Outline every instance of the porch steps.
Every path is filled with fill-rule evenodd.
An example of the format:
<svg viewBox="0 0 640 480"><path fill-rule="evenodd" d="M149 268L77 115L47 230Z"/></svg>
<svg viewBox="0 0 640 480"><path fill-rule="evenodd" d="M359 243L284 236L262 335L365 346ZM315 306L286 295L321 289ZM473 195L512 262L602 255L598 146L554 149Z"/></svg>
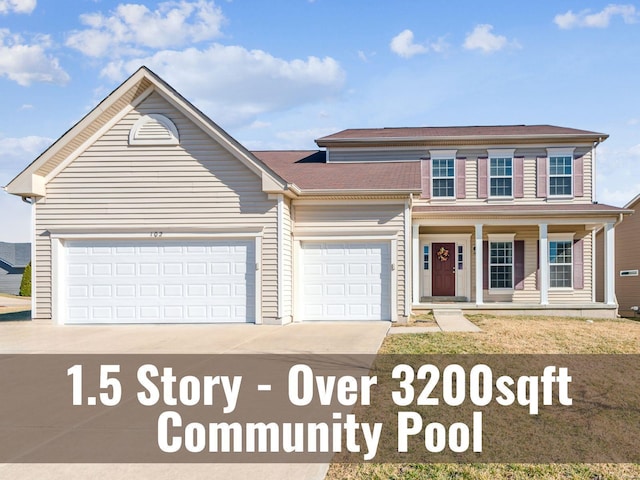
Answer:
<svg viewBox="0 0 640 480"><path fill-rule="evenodd" d="M462 310L449 308L447 309L433 309L433 316L440 329L445 332L481 332L482 330L463 316Z"/></svg>

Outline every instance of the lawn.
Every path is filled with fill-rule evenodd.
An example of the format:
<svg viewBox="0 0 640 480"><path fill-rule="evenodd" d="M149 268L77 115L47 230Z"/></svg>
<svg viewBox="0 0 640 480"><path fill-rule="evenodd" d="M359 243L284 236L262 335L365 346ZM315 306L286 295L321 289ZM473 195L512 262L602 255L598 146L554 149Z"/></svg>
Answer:
<svg viewBox="0 0 640 480"><path fill-rule="evenodd" d="M635 354L640 354L640 322L628 320L606 320L566 318L524 317L503 317L484 315L471 315L466 317L483 329L483 333L438 333L395 335L387 336L378 353L395 354ZM528 479L597 480L640 479L640 465L633 464L341 464L332 464L327 475L327 480L404 479L464 480L521 480Z"/></svg>

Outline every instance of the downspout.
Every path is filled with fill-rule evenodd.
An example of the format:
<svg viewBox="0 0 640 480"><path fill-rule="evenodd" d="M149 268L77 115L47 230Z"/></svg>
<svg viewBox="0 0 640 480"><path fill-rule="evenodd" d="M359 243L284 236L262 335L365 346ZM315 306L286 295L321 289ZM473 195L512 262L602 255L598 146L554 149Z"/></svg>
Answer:
<svg viewBox="0 0 640 480"><path fill-rule="evenodd" d="M31 318L36 320L37 316L36 306L37 304L36 297L37 297L36 292L36 241L37 237L36 230L36 214L35 210L36 206L36 197L26 197L22 197L23 202L31 205L31 234L30 232L31 240L31 298Z"/></svg>
<svg viewBox="0 0 640 480"><path fill-rule="evenodd" d="M597 175L596 168L596 147L602 142L602 138L597 139L599 140L593 142L592 149L591 175L592 183L592 187L591 185L592 190L591 195L592 199L592 203L596 203L596 188L597 184L596 173Z"/></svg>
<svg viewBox="0 0 640 480"><path fill-rule="evenodd" d="M283 313L283 306L284 265L284 194L278 194L277 197L277 295L278 299L277 304L277 319L282 321Z"/></svg>

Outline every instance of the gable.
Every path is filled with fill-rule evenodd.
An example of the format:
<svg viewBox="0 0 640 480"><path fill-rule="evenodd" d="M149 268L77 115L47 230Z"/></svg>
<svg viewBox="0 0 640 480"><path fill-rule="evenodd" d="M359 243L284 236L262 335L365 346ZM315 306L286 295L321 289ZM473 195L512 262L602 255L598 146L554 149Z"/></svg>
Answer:
<svg viewBox="0 0 640 480"><path fill-rule="evenodd" d="M142 67L73 127L7 185L4 189L9 193L26 197L39 197L47 195L47 184L71 162L90 147L126 115L152 94L160 96L226 150L262 180L262 191L281 192L286 189L286 183L262 164L241 145L187 101L161 79L144 67ZM172 141L165 143L176 143Z"/></svg>

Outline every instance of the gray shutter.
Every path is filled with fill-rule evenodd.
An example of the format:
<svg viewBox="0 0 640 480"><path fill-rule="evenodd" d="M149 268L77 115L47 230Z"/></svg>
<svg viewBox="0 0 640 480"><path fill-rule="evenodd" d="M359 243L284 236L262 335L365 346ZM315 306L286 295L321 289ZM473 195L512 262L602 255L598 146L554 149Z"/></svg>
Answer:
<svg viewBox="0 0 640 480"><path fill-rule="evenodd" d="M477 194L478 198L481 199L488 198L488 157L478 157L477 162L478 175Z"/></svg>
<svg viewBox="0 0 640 480"><path fill-rule="evenodd" d="M428 199L431 197L431 158L422 158L421 161L421 198Z"/></svg>
<svg viewBox="0 0 640 480"><path fill-rule="evenodd" d="M461 199L466 198L466 157L459 157L455 159L456 163L455 168L456 176L456 198Z"/></svg>
<svg viewBox="0 0 640 480"><path fill-rule="evenodd" d="M548 181L547 174L547 157L537 157L537 198L546 198L548 189L547 185Z"/></svg>
<svg viewBox="0 0 640 480"><path fill-rule="evenodd" d="M584 248L583 239L582 238L574 240L573 247L573 289L584 289Z"/></svg>
<svg viewBox="0 0 640 480"><path fill-rule="evenodd" d="M574 159L573 169L574 189L574 197L584 197L584 160L582 156Z"/></svg>
<svg viewBox="0 0 640 480"><path fill-rule="evenodd" d="M514 240L514 290L524 290L525 268L525 242L522 240Z"/></svg>
<svg viewBox="0 0 640 480"><path fill-rule="evenodd" d="M513 192L514 198L524 198L524 157L514 157L513 162L514 163L513 167L514 179Z"/></svg>

